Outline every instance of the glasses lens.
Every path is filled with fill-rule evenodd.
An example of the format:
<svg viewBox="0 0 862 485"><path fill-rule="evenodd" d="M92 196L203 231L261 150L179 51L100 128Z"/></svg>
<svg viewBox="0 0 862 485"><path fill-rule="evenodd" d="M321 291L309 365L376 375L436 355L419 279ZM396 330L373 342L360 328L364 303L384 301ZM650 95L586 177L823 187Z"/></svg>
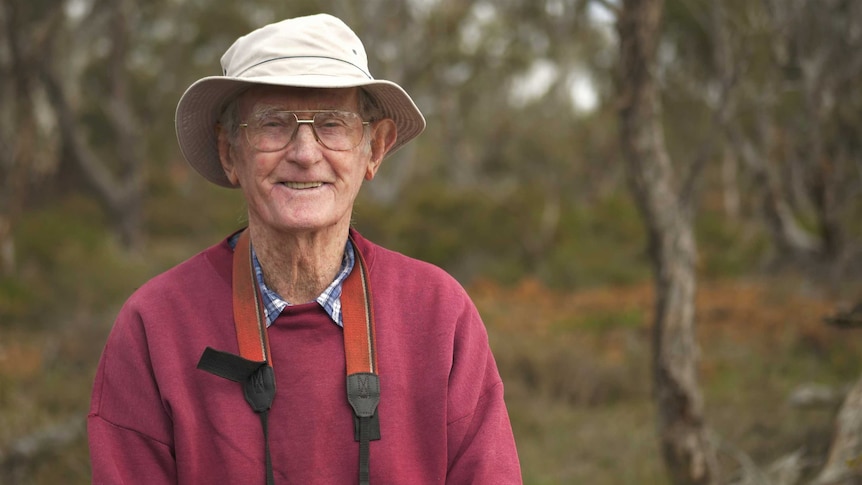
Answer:
<svg viewBox="0 0 862 485"><path fill-rule="evenodd" d="M330 112L322 112L314 114L313 123L314 129L320 142L329 149L340 151L349 150L357 146L361 140L362 134L362 120L356 113L337 111Z"/></svg>
<svg viewBox="0 0 862 485"><path fill-rule="evenodd" d="M297 119L293 113L289 112L277 112L263 115L250 122L247 132L250 144L259 151L268 152L278 151L284 148L289 142L298 125Z"/></svg>

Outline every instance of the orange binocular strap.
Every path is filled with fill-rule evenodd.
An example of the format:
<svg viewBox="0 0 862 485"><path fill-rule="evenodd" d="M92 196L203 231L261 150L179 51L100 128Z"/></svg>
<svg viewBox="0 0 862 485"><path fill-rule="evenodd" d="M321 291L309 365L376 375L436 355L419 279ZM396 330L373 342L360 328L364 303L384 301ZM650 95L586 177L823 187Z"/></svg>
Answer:
<svg viewBox="0 0 862 485"><path fill-rule="evenodd" d="M274 485L274 480L269 449L267 417L276 389L262 300L253 265L250 238L247 229L239 235L233 257L233 311L240 356L207 348L198 363L198 368L243 384L246 399L254 411L260 414L264 437L267 485ZM361 485L369 485L370 467L369 461L370 450L369 441L381 439L377 411L380 395L374 323L367 269L364 259L351 238L354 249L355 261L353 269L343 283L341 298L346 362L347 398L354 412L354 439L359 442L359 481Z"/></svg>
<svg viewBox="0 0 862 485"><path fill-rule="evenodd" d="M355 253L356 261L353 271L348 275L342 287L341 302L344 332L344 343L347 362L346 369L347 375L362 373L377 374L377 361L374 322L371 301L371 296L367 278L367 270L364 259L357 249Z"/></svg>
<svg viewBox="0 0 862 485"><path fill-rule="evenodd" d="M245 358L252 361L265 362L271 366L270 352L266 329L266 320L259 288L253 266L248 229L240 234L234 251L233 264L233 313L240 355Z"/></svg>

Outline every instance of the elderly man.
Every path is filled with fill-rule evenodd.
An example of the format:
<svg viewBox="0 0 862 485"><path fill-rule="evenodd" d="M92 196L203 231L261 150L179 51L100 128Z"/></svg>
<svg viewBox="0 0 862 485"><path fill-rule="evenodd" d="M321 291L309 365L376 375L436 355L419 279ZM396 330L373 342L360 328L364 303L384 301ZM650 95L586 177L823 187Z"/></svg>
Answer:
<svg viewBox="0 0 862 485"><path fill-rule="evenodd" d="M503 388L481 319L465 291L442 270L372 244L350 227L353 204L364 180L373 179L385 157L423 131L426 122L408 95L395 83L371 78L362 43L343 22L325 14L273 23L238 39L222 58L223 75L199 80L180 98L176 119L179 146L190 165L215 185L240 188L248 205L248 227L143 285L124 305L110 334L96 376L88 424L94 483L124 484L403 483L504 484L521 482L518 458L503 396Z"/></svg>

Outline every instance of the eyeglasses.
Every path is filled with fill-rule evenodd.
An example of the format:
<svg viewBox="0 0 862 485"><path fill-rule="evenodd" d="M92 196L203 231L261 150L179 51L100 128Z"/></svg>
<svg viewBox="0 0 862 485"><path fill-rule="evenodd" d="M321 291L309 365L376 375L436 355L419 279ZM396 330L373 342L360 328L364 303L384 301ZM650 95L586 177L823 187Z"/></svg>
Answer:
<svg viewBox="0 0 862 485"><path fill-rule="evenodd" d="M301 124L306 124L310 125L316 140L326 148L336 151L345 151L350 150L358 146L364 135L364 126L370 124L370 121L363 121L357 113L333 110L304 110L299 113L313 115L310 119L300 119L296 112L288 111L279 111L267 112L239 125L245 129L248 142L257 150L263 152L275 152L284 149L292 140Z"/></svg>

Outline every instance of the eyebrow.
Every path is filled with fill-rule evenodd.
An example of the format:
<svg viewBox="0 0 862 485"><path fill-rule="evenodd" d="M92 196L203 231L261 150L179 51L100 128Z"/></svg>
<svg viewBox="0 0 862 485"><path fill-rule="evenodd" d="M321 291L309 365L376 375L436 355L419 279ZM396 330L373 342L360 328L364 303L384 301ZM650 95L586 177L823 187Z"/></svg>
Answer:
<svg viewBox="0 0 862 485"><path fill-rule="evenodd" d="M272 106L262 105L264 106L256 106L252 111L250 116L255 117L267 116L277 112L289 111Z"/></svg>

